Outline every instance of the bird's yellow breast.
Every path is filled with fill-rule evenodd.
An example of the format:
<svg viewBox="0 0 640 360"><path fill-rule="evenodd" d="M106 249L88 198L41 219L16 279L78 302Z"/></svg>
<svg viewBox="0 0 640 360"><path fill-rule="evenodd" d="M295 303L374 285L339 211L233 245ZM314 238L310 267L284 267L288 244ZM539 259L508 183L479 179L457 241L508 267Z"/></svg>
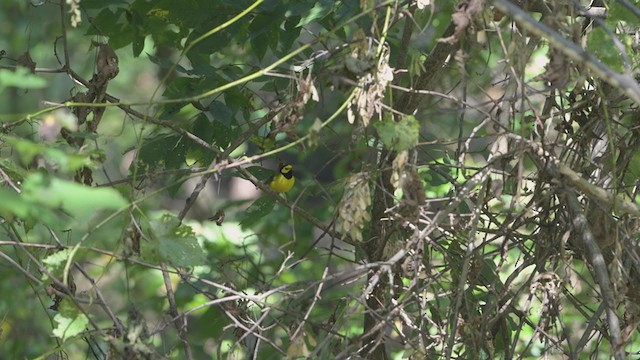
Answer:
<svg viewBox="0 0 640 360"><path fill-rule="evenodd" d="M279 193L286 192L290 190L293 186L295 182L295 179L293 171L293 165L281 163L279 167L279 171L275 176L270 179L269 184L270 188L275 191Z"/></svg>
<svg viewBox="0 0 640 360"><path fill-rule="evenodd" d="M293 176L290 178L285 177L285 175L278 173L269 184L270 188L279 193L284 192L288 192L293 186L295 182L295 178Z"/></svg>

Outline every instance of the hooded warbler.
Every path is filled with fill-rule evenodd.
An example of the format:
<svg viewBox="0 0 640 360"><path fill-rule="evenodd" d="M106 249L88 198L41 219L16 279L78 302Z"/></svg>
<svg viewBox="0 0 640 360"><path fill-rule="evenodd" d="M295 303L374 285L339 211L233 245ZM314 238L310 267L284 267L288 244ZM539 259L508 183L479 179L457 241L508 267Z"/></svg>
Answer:
<svg viewBox="0 0 640 360"><path fill-rule="evenodd" d="M280 193L287 192L292 188L295 182L295 179L293 171L293 165L281 163L279 167L279 172L273 176L268 180L268 184L270 188L276 192Z"/></svg>

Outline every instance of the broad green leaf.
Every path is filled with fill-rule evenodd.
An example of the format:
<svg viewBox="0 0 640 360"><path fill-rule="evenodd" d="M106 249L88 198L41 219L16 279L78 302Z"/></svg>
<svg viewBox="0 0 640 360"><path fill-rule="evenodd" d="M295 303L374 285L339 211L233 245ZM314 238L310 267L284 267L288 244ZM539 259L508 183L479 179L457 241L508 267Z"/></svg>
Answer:
<svg viewBox="0 0 640 360"><path fill-rule="evenodd" d="M252 135L249 140L252 143L261 149L266 152L267 151L274 149L276 145L276 142L274 138L269 136L266 137L257 135Z"/></svg>
<svg viewBox="0 0 640 360"><path fill-rule="evenodd" d="M56 163L60 166L60 171L66 173L72 173L84 167L93 167L94 163L91 158L88 154L70 154L58 149L52 149L48 148L45 153L45 157L46 159Z"/></svg>
<svg viewBox="0 0 640 360"><path fill-rule="evenodd" d="M628 183L632 183L636 181L640 178L640 153L636 152L631 159L628 167L628 171L625 174L625 179Z"/></svg>
<svg viewBox="0 0 640 360"><path fill-rule="evenodd" d="M228 125L226 125L216 120L211 122L213 137L213 143L219 147L224 149L228 146L241 135L242 131L240 127L235 127Z"/></svg>
<svg viewBox="0 0 640 360"><path fill-rule="evenodd" d="M607 32L600 27L595 27L589 34L587 40L587 50L593 54L604 63L615 70L620 72L624 69L620 51L616 48Z"/></svg>
<svg viewBox="0 0 640 360"><path fill-rule="evenodd" d="M319 1L315 3L314 7L304 14L296 26L300 27L304 26L318 19L321 19L330 13L336 3L332 1Z"/></svg>
<svg viewBox="0 0 640 360"><path fill-rule="evenodd" d="M129 24L132 30L132 53L134 57L138 57L142 51L144 47L144 43L146 36L143 26L145 21L145 17L136 11L132 11L127 14L128 16Z"/></svg>
<svg viewBox="0 0 640 360"><path fill-rule="evenodd" d="M252 203L244 212L241 217L240 224L242 228L246 228L251 226L255 224L262 218L270 213L273 209L275 205L275 200L271 196L267 195L263 195Z"/></svg>
<svg viewBox="0 0 640 360"><path fill-rule="evenodd" d="M395 150L396 151L402 151L412 149L418 142L420 126L414 116L405 116L398 121L394 121L390 118L386 118L382 121L373 123L379 136L386 148Z"/></svg>
<svg viewBox="0 0 640 360"><path fill-rule="evenodd" d="M270 169L265 168L261 166L250 166L246 168L245 169L259 180L265 181L269 178L275 174L275 171ZM238 173L238 177L245 178L242 174Z"/></svg>
<svg viewBox="0 0 640 360"><path fill-rule="evenodd" d="M71 153L52 147L56 145L50 145L43 143L38 143L16 137L7 136L5 139L6 143L12 146L13 150L17 152L22 162L26 164L30 163L36 156L41 155L48 161L52 162L58 165L60 171L64 173L72 173L83 167L92 167L93 163L90 153L81 154Z"/></svg>
<svg viewBox="0 0 640 360"><path fill-rule="evenodd" d="M178 266L189 267L206 264L206 260L204 253L193 233L190 237L166 236L160 238L160 254L170 262L170 263Z"/></svg>
<svg viewBox="0 0 640 360"><path fill-rule="evenodd" d="M289 52L295 41L299 37L302 27L299 27L295 24L298 24L300 20L300 16L296 16L286 20L283 25L285 31L281 31L279 39L280 41L280 51L285 52ZM277 53L279 56L283 56L284 54Z"/></svg>
<svg viewBox="0 0 640 360"><path fill-rule="evenodd" d="M208 119L206 115L201 114L193 121L192 133L201 139L208 143L210 143L213 137L214 133L212 122Z"/></svg>
<svg viewBox="0 0 640 360"><path fill-rule="evenodd" d="M0 217L5 219L9 219L15 216L22 218L26 217L35 210L35 206L26 201L17 193L11 189L2 187L0 190Z"/></svg>
<svg viewBox="0 0 640 360"><path fill-rule="evenodd" d="M120 193L113 189L109 188L94 188L86 186L73 182L52 177L42 173L33 173L24 181L22 196L28 201L53 209L61 209L65 211L72 217L80 221L84 221L88 220L99 210L117 210L126 206L127 202Z"/></svg>
<svg viewBox="0 0 640 360"><path fill-rule="evenodd" d="M31 162L37 155L43 154L46 150L46 146L42 144L35 143L18 137L7 136L4 140L17 152L20 157L21 162L27 164Z"/></svg>
<svg viewBox="0 0 640 360"><path fill-rule="evenodd" d="M147 53L146 55L151 62L159 66L161 69L166 70L171 69L174 65L174 63L169 59L156 56L153 54L149 54ZM189 73L192 71L188 70L184 67L180 65L176 65L175 71L182 74Z"/></svg>
<svg viewBox="0 0 640 360"><path fill-rule="evenodd" d="M14 217L16 217L22 220L25 230L28 231L37 223L53 224L59 222L53 210L44 208L36 202L30 201L14 191L7 188L0 188L0 217L4 218L8 222L12 221Z"/></svg>
<svg viewBox="0 0 640 360"><path fill-rule="evenodd" d="M168 262L177 266L190 267L205 264L206 260L203 250L200 246L191 227L179 223L178 219L174 215L165 214L160 218L155 220L151 220L149 224L149 240L142 243L142 255L147 261L160 262Z"/></svg>
<svg viewBox="0 0 640 360"><path fill-rule="evenodd" d="M22 180L29 172L13 159L9 157L0 159L0 167L4 172L8 174L10 179L14 180ZM4 147L0 145L0 151ZM6 138L1 139L6 141Z"/></svg>
<svg viewBox="0 0 640 360"><path fill-rule="evenodd" d="M104 8L92 19L92 23L96 26L91 26L87 28L86 35L105 35L112 36L123 31L123 24L120 20L124 9L119 9L114 12L109 8ZM110 40L110 44L113 48L113 45ZM131 40L129 39L128 44Z"/></svg>
<svg viewBox="0 0 640 360"><path fill-rule="evenodd" d="M255 52L256 57L261 61L264 57L272 37L278 38L278 31L273 31L277 29L279 21L274 14L263 13L256 16L249 26L251 45Z"/></svg>
<svg viewBox="0 0 640 360"><path fill-rule="evenodd" d="M122 29L109 36L109 44L114 50L122 48L132 43L133 36L133 27L127 24L123 26L122 25Z"/></svg>
<svg viewBox="0 0 640 360"><path fill-rule="evenodd" d="M8 87L14 87L24 89L41 89L47 86L46 80L38 76L33 74L27 69L23 67L18 67L13 71L5 69L0 69L0 92Z"/></svg>
<svg viewBox="0 0 640 360"><path fill-rule="evenodd" d="M237 88L232 88L224 91L224 98L226 106L227 106L232 114L245 110L252 108L252 103L248 100L252 97L247 94L248 93L242 91ZM231 120L233 121L233 116Z"/></svg>
<svg viewBox="0 0 640 360"><path fill-rule="evenodd" d="M157 167L178 168L185 164L186 155L188 148L187 140L177 135L164 135L164 134L151 139L147 139L142 146L140 150L139 158L142 163L150 166L152 169Z"/></svg>
<svg viewBox="0 0 640 360"><path fill-rule="evenodd" d="M615 26L620 21L625 21L628 25L636 27L639 25L639 20L637 16L618 1L608 2L609 9L606 19ZM636 2L635 7L640 5Z"/></svg>
<svg viewBox="0 0 640 360"><path fill-rule="evenodd" d="M53 335L63 340L71 338L83 332L86 328L89 322L87 318L84 314L78 312L76 315L77 316L69 317L60 313L55 315L54 320L57 324L56 328L53 331Z"/></svg>
<svg viewBox="0 0 640 360"><path fill-rule="evenodd" d="M62 276L62 270L66 264L67 260L73 251L73 249L63 249L52 254L48 256L42 260L43 264L47 265L49 272L57 276Z"/></svg>
<svg viewBox="0 0 640 360"><path fill-rule="evenodd" d="M163 93L163 95L169 98L183 98L198 95L211 89L212 87L212 81L203 77L195 78L180 77L172 81Z"/></svg>
<svg viewBox="0 0 640 360"><path fill-rule="evenodd" d="M233 119L233 114L230 110L228 106L220 101L215 100L211 102L208 106L209 111L213 116L215 120L226 126L231 126Z"/></svg>

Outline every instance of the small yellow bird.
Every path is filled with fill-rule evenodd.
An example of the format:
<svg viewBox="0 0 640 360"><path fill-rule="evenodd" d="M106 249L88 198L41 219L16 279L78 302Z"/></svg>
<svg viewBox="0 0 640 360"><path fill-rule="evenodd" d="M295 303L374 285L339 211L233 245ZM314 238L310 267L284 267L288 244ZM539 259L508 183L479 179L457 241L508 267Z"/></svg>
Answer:
<svg viewBox="0 0 640 360"><path fill-rule="evenodd" d="M276 192L280 193L287 192L292 188L295 182L295 179L293 171L293 165L281 163L279 167L279 172L273 176L268 180L268 184L270 188Z"/></svg>

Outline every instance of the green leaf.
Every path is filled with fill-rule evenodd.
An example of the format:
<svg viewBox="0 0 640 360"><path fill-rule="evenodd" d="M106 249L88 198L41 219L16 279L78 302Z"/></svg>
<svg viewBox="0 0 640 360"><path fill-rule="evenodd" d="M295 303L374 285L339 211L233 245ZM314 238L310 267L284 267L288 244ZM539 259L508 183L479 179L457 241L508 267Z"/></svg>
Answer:
<svg viewBox="0 0 640 360"><path fill-rule="evenodd" d="M249 139L250 142L254 145L255 145L263 151L265 152L274 149L276 145L276 142L274 137L267 136L267 137L256 135L252 135Z"/></svg>
<svg viewBox="0 0 640 360"><path fill-rule="evenodd" d="M593 54L604 63L620 73L624 68L622 57L620 52L614 45L606 31L600 27L597 27L589 33L587 41L587 50Z"/></svg>
<svg viewBox="0 0 640 360"><path fill-rule="evenodd" d="M241 216L240 225L243 229L244 228L250 227L258 222L262 218L271 213L275 205L275 201L272 197L267 195L263 195L252 203L245 211Z"/></svg>
<svg viewBox="0 0 640 360"><path fill-rule="evenodd" d="M250 97L247 93L242 91L237 88L232 88L224 91L224 98L226 106L230 109L231 114L233 114L246 109L252 108L252 104L249 100L253 95L252 93Z"/></svg>
<svg viewBox="0 0 640 360"><path fill-rule="evenodd" d="M150 166L152 169L157 167L176 168L180 168L185 162L188 146L187 141L178 135L162 135L145 141L140 150L139 158L142 163Z"/></svg>
<svg viewBox="0 0 640 360"><path fill-rule="evenodd" d="M225 125L215 119L211 124L212 127L213 141L214 144L221 148L226 148L231 142L239 137L241 133L241 128L237 127L233 127Z"/></svg>
<svg viewBox="0 0 640 360"><path fill-rule="evenodd" d="M205 264L206 260L203 250L199 244L191 227L181 224L175 216L168 214L164 214L161 218L149 221L149 241L142 242L142 255L146 260L156 262L168 262L177 266L188 267Z"/></svg>
<svg viewBox="0 0 640 360"><path fill-rule="evenodd" d="M386 118L382 121L374 123L374 125L383 144L388 148L397 151L402 151L412 149L418 142L420 126L414 116L409 115L402 118L398 121L394 121L390 118Z"/></svg>
<svg viewBox="0 0 640 360"><path fill-rule="evenodd" d="M7 136L4 140L17 152L20 157L21 163L27 164L31 162L36 156L41 154L45 152L46 146L43 144L39 144L23 139L15 137Z"/></svg>
<svg viewBox="0 0 640 360"><path fill-rule="evenodd" d="M197 78L193 78L181 77L172 81L166 89L162 95L169 98L183 98L198 95L205 92L211 88L211 81L203 77Z"/></svg>
<svg viewBox="0 0 640 360"><path fill-rule="evenodd" d="M307 12L303 16L300 20L297 26L300 27L304 26L318 19L321 19L327 15L332 11L335 2L331 1L319 1L315 3L314 7Z"/></svg>
<svg viewBox="0 0 640 360"><path fill-rule="evenodd" d="M72 249L63 249L52 254L43 259L42 262L47 265L55 267L65 263L72 251Z"/></svg>
<svg viewBox="0 0 640 360"><path fill-rule="evenodd" d="M46 144L42 143L36 143L22 138L7 136L4 140L19 154L21 162L26 164L30 163L36 156L41 155L48 161L52 162L58 165L61 172L68 173L72 173L85 166L92 167L93 163L91 159L91 154L79 154L69 153Z"/></svg>
<svg viewBox="0 0 640 360"><path fill-rule="evenodd" d="M274 26L277 26L277 19L274 14L264 13L256 16L249 26L250 39L251 45L255 52L256 57L260 60L262 60L266 53L271 37L278 37L278 32L274 30Z"/></svg>
<svg viewBox="0 0 640 360"><path fill-rule="evenodd" d="M55 209L61 209L67 212L71 216L80 221L87 221L99 210L117 210L126 206L128 202L124 199L120 193L113 189L109 188L93 188L73 182L51 177L42 173L33 173L24 182L22 195L25 200L42 205L48 208Z"/></svg>
<svg viewBox="0 0 640 360"><path fill-rule="evenodd" d="M211 102L208 106L209 111L215 120L226 126L231 126L233 119L233 115L228 106L220 101L215 100Z"/></svg>
<svg viewBox="0 0 640 360"><path fill-rule="evenodd" d="M94 164L89 154L69 154L61 150L57 149L47 149L45 153L45 158L50 161L56 163L60 166L60 171L66 173L72 173L84 167L93 167Z"/></svg>
<svg viewBox="0 0 640 360"><path fill-rule="evenodd" d="M607 17L607 23L610 23L610 25L617 25L619 21L624 21L630 26L636 27L640 24L639 19L635 16L633 12L629 11L625 6L616 1L609 3L609 11ZM638 3L636 2L635 6L638 6Z"/></svg>
<svg viewBox="0 0 640 360"><path fill-rule="evenodd" d="M19 194L14 191L7 188L0 188L0 217L5 219L9 219L14 216L21 218L27 217L34 209L32 205L22 199Z"/></svg>
<svg viewBox="0 0 640 360"><path fill-rule="evenodd" d="M201 113L193 122L192 133L201 139L208 143L210 143L213 137L214 133L212 122L207 117L207 116Z"/></svg>
<svg viewBox="0 0 640 360"><path fill-rule="evenodd" d="M244 169L260 180L265 181L270 177L274 175L275 171L273 170L258 166L251 166ZM238 174L239 177L244 178L241 174Z"/></svg>
<svg viewBox="0 0 640 360"><path fill-rule="evenodd" d="M293 45L295 41L299 36L302 28L295 25L299 23L300 16L296 16L286 20L283 25L285 30L280 32L281 51L289 51Z"/></svg>
<svg viewBox="0 0 640 360"><path fill-rule="evenodd" d="M8 222L12 221L14 217L16 217L22 220L26 231L30 230L36 223L55 224L59 222L54 211L43 207L39 204L28 200L14 191L6 188L0 188L0 217L4 218Z"/></svg>
<svg viewBox="0 0 640 360"><path fill-rule="evenodd" d="M53 335L64 340L71 338L83 332L86 328L89 322L87 317L83 314L79 312L74 316L62 315L61 313L55 314L54 321L58 324L54 330L53 328Z"/></svg>
<svg viewBox="0 0 640 360"><path fill-rule="evenodd" d="M73 249L63 249L52 254L43 259L42 261L46 266L50 273L54 274L56 276L62 276L62 271L69 257L73 251Z"/></svg>
<svg viewBox="0 0 640 360"><path fill-rule="evenodd" d="M122 48L128 45L132 42L133 36L133 29L130 25L126 24L121 27L121 30L118 31L109 36L109 44L114 50Z"/></svg>
<svg viewBox="0 0 640 360"><path fill-rule="evenodd" d="M139 13L134 11L131 14L129 23L131 27L133 36L132 37L132 52L134 57L138 57L144 48L144 44L146 36L143 26L145 20Z"/></svg>
<svg viewBox="0 0 640 360"><path fill-rule="evenodd" d="M36 75L31 74L29 70L23 67L18 67L13 71L5 69L0 69L0 94L6 87L12 87L26 89L41 89L47 86L46 80Z"/></svg>
<svg viewBox="0 0 640 360"><path fill-rule="evenodd" d="M125 12L125 9L121 8L117 8L115 12L108 8L104 8L94 17L91 23L95 25L87 28L86 35L105 35L110 37L109 42L112 47L113 46L111 37L118 33L122 33L124 29L124 25L121 20L122 16ZM132 41L130 38L125 45Z"/></svg>

